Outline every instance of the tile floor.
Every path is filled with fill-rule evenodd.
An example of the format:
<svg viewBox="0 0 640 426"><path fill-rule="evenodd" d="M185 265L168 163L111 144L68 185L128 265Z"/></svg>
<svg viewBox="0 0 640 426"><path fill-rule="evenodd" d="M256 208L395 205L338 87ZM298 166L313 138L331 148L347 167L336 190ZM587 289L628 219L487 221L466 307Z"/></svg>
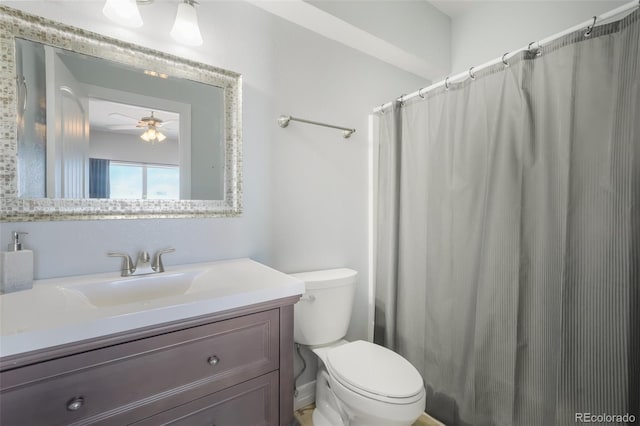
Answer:
<svg viewBox="0 0 640 426"><path fill-rule="evenodd" d="M295 418L297 419L301 426L313 426L312 417L312 412L315 407L312 403L312 405L307 406L295 411ZM425 413L412 425L415 426L446 426L440 422L439 422Z"/></svg>

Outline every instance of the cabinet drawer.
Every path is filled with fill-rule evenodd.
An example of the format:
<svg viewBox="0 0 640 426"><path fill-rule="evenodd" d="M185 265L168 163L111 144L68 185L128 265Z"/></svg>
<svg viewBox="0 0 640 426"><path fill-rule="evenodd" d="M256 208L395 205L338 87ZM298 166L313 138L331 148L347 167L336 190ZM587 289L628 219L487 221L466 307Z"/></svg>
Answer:
<svg viewBox="0 0 640 426"><path fill-rule="evenodd" d="M277 369L279 353L279 315L276 309L147 338L4 372L0 376L0 423L4 426L34 424L60 425L92 423L135 410L141 414L157 412L183 403Z"/></svg>
<svg viewBox="0 0 640 426"><path fill-rule="evenodd" d="M278 422L278 375L276 371L268 374L196 400L170 410L163 412L139 422L135 423L135 426L157 426L161 425L182 426L265 426L269 425L276 426Z"/></svg>

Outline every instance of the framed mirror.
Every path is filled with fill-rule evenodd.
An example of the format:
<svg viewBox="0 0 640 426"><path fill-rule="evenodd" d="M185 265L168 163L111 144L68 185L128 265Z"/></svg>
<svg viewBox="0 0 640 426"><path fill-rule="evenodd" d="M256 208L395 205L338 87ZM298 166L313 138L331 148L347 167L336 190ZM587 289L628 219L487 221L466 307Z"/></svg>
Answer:
<svg viewBox="0 0 640 426"><path fill-rule="evenodd" d="M0 95L3 108L0 119L0 221L67 220L131 218L221 217L240 215L242 210L241 201L241 78L239 74L120 41L38 17L0 5L0 53L2 57Z"/></svg>

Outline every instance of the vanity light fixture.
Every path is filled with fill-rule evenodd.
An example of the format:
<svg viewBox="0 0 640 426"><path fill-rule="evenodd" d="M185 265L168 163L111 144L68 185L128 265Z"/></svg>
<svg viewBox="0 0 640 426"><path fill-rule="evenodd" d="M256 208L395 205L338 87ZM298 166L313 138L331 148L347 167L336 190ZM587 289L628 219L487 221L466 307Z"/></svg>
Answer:
<svg viewBox="0 0 640 426"><path fill-rule="evenodd" d="M137 0L107 0L103 9L103 14L111 20L121 25L134 28L141 27L143 23L136 1Z"/></svg>
<svg viewBox="0 0 640 426"><path fill-rule="evenodd" d="M181 43L192 46L199 46L203 44L203 40L200 32L195 5L199 3L195 0L180 0L177 10L176 18L170 33L173 39ZM117 24L133 28L141 27L143 23L138 6L153 3L153 0L107 0L103 9L103 14Z"/></svg>
<svg viewBox="0 0 640 426"><path fill-rule="evenodd" d="M198 2L194 0L183 0L178 6L176 17L173 27L170 33L174 40L187 45L194 46L199 46L203 44L203 40L199 28L195 6Z"/></svg>

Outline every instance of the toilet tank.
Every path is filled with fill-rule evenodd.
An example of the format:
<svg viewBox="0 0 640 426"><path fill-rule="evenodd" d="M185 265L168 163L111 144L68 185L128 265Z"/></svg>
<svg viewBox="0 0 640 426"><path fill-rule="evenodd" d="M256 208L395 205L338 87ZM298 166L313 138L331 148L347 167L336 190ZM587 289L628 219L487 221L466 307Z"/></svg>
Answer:
<svg viewBox="0 0 640 426"><path fill-rule="evenodd" d="M305 282L305 293L300 301L294 305L294 342L306 345L322 345L342 339L346 334L351 316L354 298L357 272L346 268L325 270L293 274L291 275Z"/></svg>

